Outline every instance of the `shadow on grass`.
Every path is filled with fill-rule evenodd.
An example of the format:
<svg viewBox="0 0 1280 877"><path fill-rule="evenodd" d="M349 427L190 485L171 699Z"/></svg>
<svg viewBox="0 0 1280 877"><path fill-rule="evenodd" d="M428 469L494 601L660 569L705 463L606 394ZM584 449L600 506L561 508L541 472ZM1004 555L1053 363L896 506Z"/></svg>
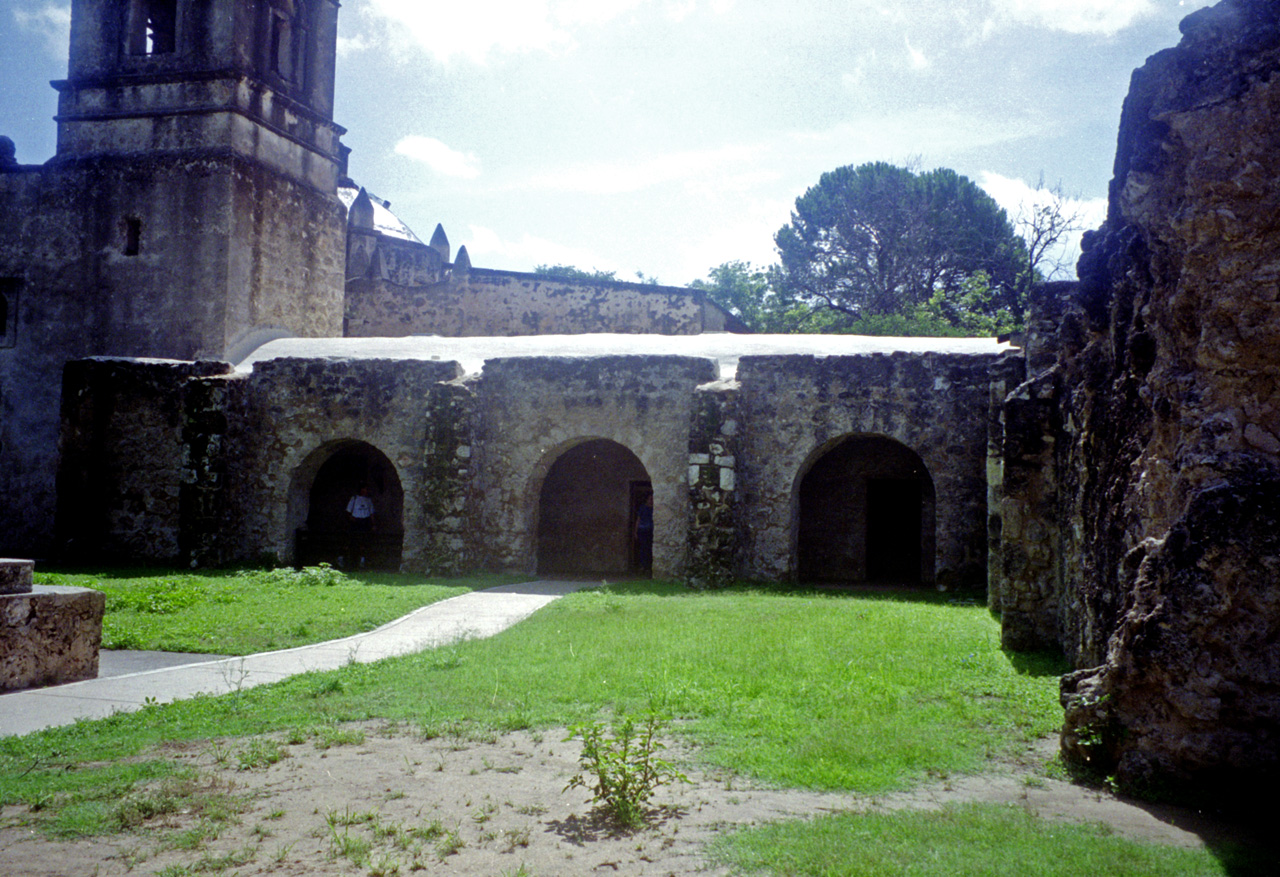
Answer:
<svg viewBox="0 0 1280 877"><path fill-rule="evenodd" d="M700 590L691 588L678 581L621 578L601 580L595 587L617 594L670 597L764 594L800 597L852 598L892 602L905 602L964 607L986 606L986 591L974 589L951 591L939 591L930 585L894 585L870 583L784 583L764 581L743 580L724 587Z"/></svg>
<svg viewBox="0 0 1280 877"><path fill-rule="evenodd" d="M1017 673L1023 675L1038 677L1060 676L1071 671L1072 668L1062 653L1050 650L1021 652L1004 649L1004 653Z"/></svg>

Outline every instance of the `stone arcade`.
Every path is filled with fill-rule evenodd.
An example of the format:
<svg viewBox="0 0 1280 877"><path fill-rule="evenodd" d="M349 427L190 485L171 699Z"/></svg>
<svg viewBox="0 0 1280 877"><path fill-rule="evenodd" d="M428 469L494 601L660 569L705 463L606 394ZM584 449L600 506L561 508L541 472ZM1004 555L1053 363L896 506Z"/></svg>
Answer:
<svg viewBox="0 0 1280 877"><path fill-rule="evenodd" d="M425 244L350 178L331 107L337 2L293 0L74 0L69 78L59 83L58 154L42 167L18 165L0 151L0 490L25 500L4 510L0 552L78 553L184 564L333 559L345 498L364 481L380 509L376 560L409 568L621 575L634 568L633 520L639 501L652 491L655 509L654 572L706 587L735 578L884 581L985 588L1009 649L1061 647L1079 670L1064 679L1064 751L1133 787L1162 782L1241 793L1274 783L1280 761L1280 230L1280 11L1264 0L1227 0L1184 21L1184 40L1138 70L1124 108L1107 224L1087 237L1079 283L1049 285L1037 296L1022 349L988 340L733 336L734 318L692 290L613 283L571 283L472 267L464 247L454 254L441 228Z"/></svg>

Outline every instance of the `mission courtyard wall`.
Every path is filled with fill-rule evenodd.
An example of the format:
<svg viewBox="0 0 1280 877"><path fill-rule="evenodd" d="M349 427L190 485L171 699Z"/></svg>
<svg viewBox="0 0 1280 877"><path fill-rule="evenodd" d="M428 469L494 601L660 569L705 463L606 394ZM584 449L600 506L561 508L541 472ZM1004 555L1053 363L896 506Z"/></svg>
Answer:
<svg viewBox="0 0 1280 877"><path fill-rule="evenodd" d="M772 580L792 578L795 574L799 483L809 465L846 435L882 436L902 443L921 457L933 482L936 497L935 576L939 586L982 586L986 577L987 459L990 371L997 357L899 353L844 357L786 356L741 358L738 369L741 419L739 450L741 571L748 576Z"/></svg>
<svg viewBox="0 0 1280 877"><path fill-rule="evenodd" d="M484 566L530 572L536 568L535 543L539 499L543 480L558 456L586 439L607 439L625 447L641 459L654 490L654 576L677 576L684 570L688 514L687 467L688 429L697 385L717 378L715 363L709 359L673 356L618 356L583 359L515 358L488 360L479 385L476 471L477 529L485 546L477 558Z"/></svg>
<svg viewBox="0 0 1280 877"><path fill-rule="evenodd" d="M122 361L77 363L68 373L68 396L82 401L68 408L65 436L96 435L102 448L114 441L147 467L92 466L92 454L80 453L79 476L100 497L135 497L132 515L95 520L94 545L138 559L200 564L294 558L294 532L306 521L306 493L325 454L347 443L367 443L390 461L403 492L404 567L455 572L484 569L536 572L539 505L543 481L560 455L583 442L604 438L635 453L652 483L655 509L654 574L709 586L741 575L772 580L794 579L798 483L819 453L849 434L882 436L900 442L921 456L936 492L936 580L943 586L982 585L986 561L988 372L1003 355L925 354L841 356L754 356L740 359L737 380L722 379L715 359L695 356L509 357L487 360L480 374L463 377L455 362L414 359L276 359L257 363L251 373L231 373L226 365L185 372L172 363ZM164 485L164 503L137 499L140 483ZM78 504L77 491L64 491L64 507ZM131 404L105 404L125 395Z"/></svg>

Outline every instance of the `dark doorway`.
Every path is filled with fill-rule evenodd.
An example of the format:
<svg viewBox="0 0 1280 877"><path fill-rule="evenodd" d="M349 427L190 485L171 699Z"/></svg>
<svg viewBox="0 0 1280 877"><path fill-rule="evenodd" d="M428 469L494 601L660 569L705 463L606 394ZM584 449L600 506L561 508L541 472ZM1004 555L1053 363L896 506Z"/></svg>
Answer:
<svg viewBox="0 0 1280 877"><path fill-rule="evenodd" d="M630 482L630 502L629 531L630 535L629 572L641 575L651 575L652 567L653 532L652 485L649 480Z"/></svg>
<svg viewBox="0 0 1280 877"><path fill-rule="evenodd" d="M360 568L362 558L364 569L399 570L403 545L403 492L394 466L378 449L364 442L352 441L320 449L307 463L318 466L308 491L306 523L297 531L295 564L301 566L325 562L350 569ZM372 526L366 531L354 528L347 514L347 505L365 484L375 510Z"/></svg>
<svg viewBox="0 0 1280 877"><path fill-rule="evenodd" d="M934 492L931 478L918 454L895 440L875 436L850 436L836 443L818 457L803 477L799 486L796 560L799 579L814 582L872 582L909 584L932 583L934 544Z"/></svg>
<svg viewBox="0 0 1280 877"><path fill-rule="evenodd" d="M921 577L921 537L923 494L919 480L877 478L867 479L867 533L866 537L867 579L872 582L897 582L918 583Z"/></svg>
<svg viewBox="0 0 1280 877"><path fill-rule="evenodd" d="M555 460L543 482L539 498L537 540L537 570L539 574L584 575L621 575L632 571L635 560L634 531L634 485L649 485L650 479L641 461L627 448L610 440L594 439L572 447Z"/></svg>

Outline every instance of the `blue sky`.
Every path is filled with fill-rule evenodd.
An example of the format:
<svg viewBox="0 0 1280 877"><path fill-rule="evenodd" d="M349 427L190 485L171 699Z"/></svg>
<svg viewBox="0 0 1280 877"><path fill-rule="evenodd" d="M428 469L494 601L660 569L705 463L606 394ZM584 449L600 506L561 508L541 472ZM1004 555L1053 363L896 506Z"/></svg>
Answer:
<svg viewBox="0 0 1280 877"><path fill-rule="evenodd" d="M348 129L352 177L380 196L424 239L442 222L455 249L465 243L475 266L527 270L540 263L566 263L683 285L729 259L764 264L774 261L772 238L798 197L828 169L875 160L952 168L981 184L1013 213L1030 184L1059 182L1094 226L1101 219L1128 77L1151 53L1178 43L1178 20L1207 3L1202 0L916 0L900 3L834 0L345 0L341 9L336 120ZM48 80L65 77L69 4L58 0L0 0L0 133L14 138L22 163L41 163L53 153L56 100Z"/></svg>

